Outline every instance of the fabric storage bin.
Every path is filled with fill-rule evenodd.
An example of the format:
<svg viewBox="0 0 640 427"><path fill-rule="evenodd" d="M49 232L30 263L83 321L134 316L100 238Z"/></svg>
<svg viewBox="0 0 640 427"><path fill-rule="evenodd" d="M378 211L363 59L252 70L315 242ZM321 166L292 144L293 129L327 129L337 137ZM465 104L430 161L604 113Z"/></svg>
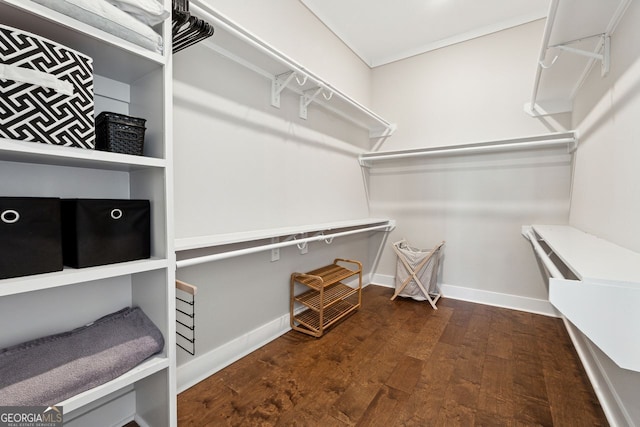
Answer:
<svg viewBox="0 0 640 427"><path fill-rule="evenodd" d="M102 112L96 118L96 150L125 154L137 155L141 156L143 152L146 119L133 117L121 114L110 112Z"/></svg>
<svg viewBox="0 0 640 427"><path fill-rule="evenodd" d="M94 119L93 68L92 58L45 38L0 24L0 107L1 116L0 125L0 137L10 139L92 149L95 145Z"/></svg>
<svg viewBox="0 0 640 427"><path fill-rule="evenodd" d="M0 279L57 271L63 270L61 239L60 199L54 198L9 197L0 197Z"/></svg>
<svg viewBox="0 0 640 427"><path fill-rule="evenodd" d="M88 199L62 199L62 233L63 261L65 265L78 268L149 258L150 254L150 202L146 200Z"/></svg>

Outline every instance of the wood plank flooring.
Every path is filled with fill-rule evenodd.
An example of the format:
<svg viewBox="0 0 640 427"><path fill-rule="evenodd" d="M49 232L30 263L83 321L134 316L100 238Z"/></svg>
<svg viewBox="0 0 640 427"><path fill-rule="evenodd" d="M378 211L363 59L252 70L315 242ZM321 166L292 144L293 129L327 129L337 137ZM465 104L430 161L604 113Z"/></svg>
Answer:
<svg viewBox="0 0 640 427"><path fill-rule="evenodd" d="M318 339L291 331L182 393L178 397L178 426L185 426L557 426L607 426L606 419L560 319L441 298L435 312L427 303L404 299L389 302L393 289L370 285L363 290L363 307Z"/></svg>

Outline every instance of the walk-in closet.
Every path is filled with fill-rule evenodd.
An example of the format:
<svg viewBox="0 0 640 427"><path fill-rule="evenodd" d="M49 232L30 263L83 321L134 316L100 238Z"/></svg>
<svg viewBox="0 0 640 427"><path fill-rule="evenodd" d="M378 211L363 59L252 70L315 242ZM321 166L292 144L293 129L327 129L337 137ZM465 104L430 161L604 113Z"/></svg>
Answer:
<svg viewBox="0 0 640 427"><path fill-rule="evenodd" d="M399 2L381 0L0 0L0 401L0 426L39 415L56 426L391 425L583 425L640 426L640 341L638 337L640 290L640 120L640 3L632 0L431 0Z"/></svg>

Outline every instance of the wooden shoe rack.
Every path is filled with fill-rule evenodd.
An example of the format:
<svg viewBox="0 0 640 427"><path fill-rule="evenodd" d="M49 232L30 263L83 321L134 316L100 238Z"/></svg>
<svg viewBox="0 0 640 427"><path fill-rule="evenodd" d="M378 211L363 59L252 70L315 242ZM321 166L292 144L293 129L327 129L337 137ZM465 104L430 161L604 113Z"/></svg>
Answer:
<svg viewBox="0 0 640 427"><path fill-rule="evenodd" d="M362 274L362 264L357 261L338 258L331 264L306 273L292 273L290 284L290 320L292 329L316 337L321 337L326 329L357 309L361 306ZM358 274L358 286L355 288L345 285L342 281ZM309 289L297 295L294 294L296 282ZM306 309L296 314L296 303L302 304ZM339 264L352 264L350 269Z"/></svg>

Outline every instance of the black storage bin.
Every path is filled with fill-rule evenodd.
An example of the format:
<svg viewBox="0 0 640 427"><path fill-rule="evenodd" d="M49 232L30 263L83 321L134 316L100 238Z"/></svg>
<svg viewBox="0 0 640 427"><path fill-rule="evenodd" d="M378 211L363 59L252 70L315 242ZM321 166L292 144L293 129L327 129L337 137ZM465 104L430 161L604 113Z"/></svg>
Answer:
<svg viewBox="0 0 640 427"><path fill-rule="evenodd" d="M96 118L96 150L133 155L142 155L143 153L146 119L129 116L111 112L102 112Z"/></svg>
<svg viewBox="0 0 640 427"><path fill-rule="evenodd" d="M63 270L61 238L60 198L0 197L0 279L57 271Z"/></svg>
<svg viewBox="0 0 640 427"><path fill-rule="evenodd" d="M78 268L150 258L150 204L148 200L86 199L62 199L63 261L65 265Z"/></svg>

